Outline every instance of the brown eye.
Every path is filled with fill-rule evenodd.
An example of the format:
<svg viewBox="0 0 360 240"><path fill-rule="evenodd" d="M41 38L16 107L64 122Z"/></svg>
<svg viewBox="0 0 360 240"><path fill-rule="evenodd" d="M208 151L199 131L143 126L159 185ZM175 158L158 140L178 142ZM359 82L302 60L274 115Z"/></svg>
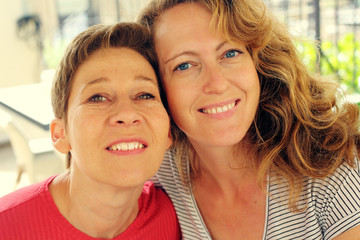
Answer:
<svg viewBox="0 0 360 240"><path fill-rule="evenodd" d="M106 101L107 99L106 97L99 95L95 95L89 98L89 102L93 102L96 103Z"/></svg>
<svg viewBox="0 0 360 240"><path fill-rule="evenodd" d="M139 94L138 99L151 99L155 98L154 95L153 95L149 93L145 93L140 95Z"/></svg>

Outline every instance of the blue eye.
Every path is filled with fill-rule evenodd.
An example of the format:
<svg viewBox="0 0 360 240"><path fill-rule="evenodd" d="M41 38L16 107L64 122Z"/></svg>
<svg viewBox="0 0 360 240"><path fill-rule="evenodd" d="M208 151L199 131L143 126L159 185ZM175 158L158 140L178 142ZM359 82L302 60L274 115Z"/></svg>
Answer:
<svg viewBox="0 0 360 240"><path fill-rule="evenodd" d="M89 101L92 102L96 103L106 101L107 99L106 97L99 95L97 95L97 94L89 98Z"/></svg>
<svg viewBox="0 0 360 240"><path fill-rule="evenodd" d="M182 71L186 70L191 67L191 64L189 63L183 63L179 65L175 68L175 70L179 70Z"/></svg>
<svg viewBox="0 0 360 240"><path fill-rule="evenodd" d="M231 50L227 52L226 51L225 56L226 58L230 58L234 57L239 54L239 51L235 50Z"/></svg>
<svg viewBox="0 0 360 240"><path fill-rule="evenodd" d="M145 94L140 94L142 95L138 96L138 99L151 99L155 98L154 95L153 95L149 93L143 93Z"/></svg>

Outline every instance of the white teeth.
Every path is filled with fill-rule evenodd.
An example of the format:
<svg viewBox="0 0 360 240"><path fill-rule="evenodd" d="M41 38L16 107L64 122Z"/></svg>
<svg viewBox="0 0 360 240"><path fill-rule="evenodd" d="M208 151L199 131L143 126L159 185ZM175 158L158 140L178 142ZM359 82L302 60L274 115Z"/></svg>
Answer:
<svg viewBox="0 0 360 240"><path fill-rule="evenodd" d="M128 148L128 150L134 150L134 147L135 143L131 142L133 143L129 143Z"/></svg>
<svg viewBox="0 0 360 240"><path fill-rule="evenodd" d="M112 151L130 151L135 149L141 149L145 147L144 145L138 142L123 142L109 147L108 149Z"/></svg>
<svg viewBox="0 0 360 240"><path fill-rule="evenodd" d="M213 108L207 109L203 109L202 112L209 114L213 114L220 113L228 111L234 107L235 106L235 102L233 102L233 103L225 105L226 106Z"/></svg>
<svg viewBox="0 0 360 240"><path fill-rule="evenodd" d="M128 149L128 144L126 143L121 143L120 145L120 149L117 150L122 150L127 151Z"/></svg>

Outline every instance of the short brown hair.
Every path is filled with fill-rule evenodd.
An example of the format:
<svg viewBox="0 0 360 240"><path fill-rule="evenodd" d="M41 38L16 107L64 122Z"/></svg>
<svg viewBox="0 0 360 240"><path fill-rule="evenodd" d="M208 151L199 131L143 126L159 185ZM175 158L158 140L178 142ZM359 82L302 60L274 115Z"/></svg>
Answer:
<svg viewBox="0 0 360 240"><path fill-rule="evenodd" d="M113 25L94 25L76 36L68 46L57 70L53 84L51 95L52 105L55 117L65 120L65 127L67 123L68 102L73 83L73 77L79 66L95 52L95 51L106 48L116 48L123 47L131 49L142 55L152 66L158 78L157 64L156 57L153 47L152 39L149 31L144 27L136 23L120 23ZM67 167L71 166L70 165L71 154L67 153ZM160 88L160 93L162 96L162 92Z"/></svg>

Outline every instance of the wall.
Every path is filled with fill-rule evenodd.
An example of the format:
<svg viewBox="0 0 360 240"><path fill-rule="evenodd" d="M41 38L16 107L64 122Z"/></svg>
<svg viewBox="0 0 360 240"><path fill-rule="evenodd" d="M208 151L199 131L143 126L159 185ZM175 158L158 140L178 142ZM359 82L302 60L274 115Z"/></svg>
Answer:
<svg viewBox="0 0 360 240"><path fill-rule="evenodd" d="M9 1L1 0L0 1L4 7L0 8L0 28L2 32L0 40L0 73L1 77L0 82L0 87L6 87L30 83L38 82L40 78L40 55L38 50L34 41L27 42L19 38L16 31L17 27L16 23L18 19L24 15L25 11L22 0L13 0Z"/></svg>

